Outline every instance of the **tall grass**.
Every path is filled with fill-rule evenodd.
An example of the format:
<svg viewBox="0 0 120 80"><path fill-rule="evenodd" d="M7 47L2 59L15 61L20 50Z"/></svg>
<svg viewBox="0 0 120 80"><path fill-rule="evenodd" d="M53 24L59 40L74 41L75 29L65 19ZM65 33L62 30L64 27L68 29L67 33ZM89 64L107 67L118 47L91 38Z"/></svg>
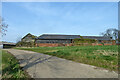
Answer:
<svg viewBox="0 0 120 80"><path fill-rule="evenodd" d="M7 51L2 51L2 79L5 80L9 78L10 79L16 79L23 78L21 79L26 80L24 79L29 77L27 76L29 75L25 74L25 72L20 69L20 66L18 62L14 56L9 53L5 52Z"/></svg>
<svg viewBox="0 0 120 80"><path fill-rule="evenodd" d="M27 48L16 48L19 49L28 50L37 52L46 54L55 56L63 58L74 61L78 62L92 65L104 68L111 70L117 71L118 65L118 47L117 45L113 45L111 46L77 46L61 47L43 47Z"/></svg>

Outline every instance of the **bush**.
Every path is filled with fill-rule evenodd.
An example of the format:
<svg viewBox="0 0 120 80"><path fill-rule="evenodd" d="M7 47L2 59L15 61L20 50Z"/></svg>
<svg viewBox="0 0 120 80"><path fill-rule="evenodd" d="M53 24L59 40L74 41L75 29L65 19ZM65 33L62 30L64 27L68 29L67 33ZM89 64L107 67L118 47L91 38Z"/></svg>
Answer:
<svg viewBox="0 0 120 80"><path fill-rule="evenodd" d="M19 47L34 47L35 46L34 42L25 42L21 41L17 43L16 46Z"/></svg>
<svg viewBox="0 0 120 80"><path fill-rule="evenodd" d="M72 40L74 41L74 45L91 45L91 44L96 42L96 40L94 39L88 39L79 38Z"/></svg>

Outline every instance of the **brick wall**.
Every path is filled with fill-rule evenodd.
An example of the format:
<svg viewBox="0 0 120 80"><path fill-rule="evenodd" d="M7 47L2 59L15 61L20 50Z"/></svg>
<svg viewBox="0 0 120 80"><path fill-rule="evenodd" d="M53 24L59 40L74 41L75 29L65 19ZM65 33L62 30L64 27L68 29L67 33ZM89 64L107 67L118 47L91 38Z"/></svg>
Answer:
<svg viewBox="0 0 120 80"><path fill-rule="evenodd" d="M45 47L51 47L64 46L72 46L72 43L68 44L64 44L56 43L38 43L40 44L35 44L36 47L40 47L38 46Z"/></svg>
<svg viewBox="0 0 120 80"><path fill-rule="evenodd" d="M55 47L59 45L60 44L54 43L55 44L47 43L40 43L35 45L38 47L40 46L45 47Z"/></svg>

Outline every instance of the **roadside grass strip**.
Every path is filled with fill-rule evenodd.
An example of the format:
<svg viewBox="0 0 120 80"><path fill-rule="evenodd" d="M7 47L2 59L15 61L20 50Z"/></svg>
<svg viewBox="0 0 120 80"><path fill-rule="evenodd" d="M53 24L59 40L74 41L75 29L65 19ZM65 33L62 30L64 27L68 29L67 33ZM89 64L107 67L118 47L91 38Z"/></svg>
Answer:
<svg viewBox="0 0 120 80"><path fill-rule="evenodd" d="M2 79L4 80L8 78L11 78L9 79L14 78L18 78L16 79L22 78L23 79L28 78L28 75L23 71L22 71L18 62L18 60L16 60L16 58L11 54L6 51L2 50Z"/></svg>

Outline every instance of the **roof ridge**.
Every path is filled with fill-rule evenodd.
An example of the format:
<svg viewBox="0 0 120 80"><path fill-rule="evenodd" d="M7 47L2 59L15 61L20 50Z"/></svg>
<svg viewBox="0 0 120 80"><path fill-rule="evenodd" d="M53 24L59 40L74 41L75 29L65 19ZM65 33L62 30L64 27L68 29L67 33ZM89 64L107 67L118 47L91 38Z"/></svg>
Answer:
<svg viewBox="0 0 120 80"><path fill-rule="evenodd" d="M71 36L66 34L43 34L40 36L45 35L58 35L56 36L61 35L64 36L62 35L67 36ZM72 36L77 36L75 35L71 35ZM76 35L78 36L80 36L80 35Z"/></svg>

